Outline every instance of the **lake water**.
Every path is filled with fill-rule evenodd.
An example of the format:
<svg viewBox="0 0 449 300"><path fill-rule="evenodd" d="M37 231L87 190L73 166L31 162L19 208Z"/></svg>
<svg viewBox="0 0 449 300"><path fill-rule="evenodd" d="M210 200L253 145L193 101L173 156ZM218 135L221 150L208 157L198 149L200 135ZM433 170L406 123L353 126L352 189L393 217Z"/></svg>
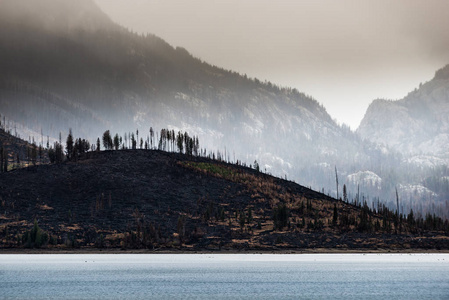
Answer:
<svg viewBox="0 0 449 300"><path fill-rule="evenodd" d="M278 255L268 254L92 254L85 255L72 254L52 254L48 255L0 255L0 299L207 299L370 299L449 299L449 254L282 254Z"/></svg>

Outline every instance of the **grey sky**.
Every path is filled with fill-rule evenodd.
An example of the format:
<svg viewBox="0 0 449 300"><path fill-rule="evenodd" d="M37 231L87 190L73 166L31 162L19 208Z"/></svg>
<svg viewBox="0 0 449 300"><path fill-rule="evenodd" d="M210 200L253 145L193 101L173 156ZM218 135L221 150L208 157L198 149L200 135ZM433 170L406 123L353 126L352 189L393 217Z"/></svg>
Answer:
<svg viewBox="0 0 449 300"><path fill-rule="evenodd" d="M350 125L353 130L357 127L371 101L376 98L399 99L423 82L430 80L436 70L449 63L449 0L327 0L323 1L311 0L151 0L95 0L104 11L115 21L135 31L153 33L175 46L182 46L195 56L212 64L285 86L291 86L314 97L324 105L333 118Z"/></svg>

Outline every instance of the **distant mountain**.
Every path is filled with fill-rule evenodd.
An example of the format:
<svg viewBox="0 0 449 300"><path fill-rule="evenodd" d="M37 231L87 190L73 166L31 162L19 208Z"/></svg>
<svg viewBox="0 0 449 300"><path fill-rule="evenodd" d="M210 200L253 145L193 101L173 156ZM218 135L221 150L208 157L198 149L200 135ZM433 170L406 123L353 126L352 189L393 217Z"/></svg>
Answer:
<svg viewBox="0 0 449 300"><path fill-rule="evenodd" d="M1 3L0 18L3 24L8 23L11 25L22 27L31 27L43 29L54 33L67 31L75 29L92 30L111 28L113 24L107 15L102 12L95 3L90 0L67 1L63 0L3 0Z"/></svg>
<svg viewBox="0 0 449 300"><path fill-rule="evenodd" d="M425 204L421 211L427 211L437 196L433 190L423 188L423 176L410 176L408 162L404 162L399 153L373 143L365 142L347 127L338 125L315 99L294 89L284 88L211 65L194 57L185 48L173 47L157 36L136 34L114 23L90 0L77 1L61 0L3 0L0 4L0 114L6 117L6 128L26 139L41 141L43 136L49 136L50 141L58 140L61 131L63 142L71 127L75 136L89 139L92 144L107 129L125 138L138 129L144 140L149 134L150 127L157 129L166 128L186 131L199 137L205 152L219 154L224 160L245 162L252 165L256 159L263 171L291 179L331 195L337 195L336 168L339 179L339 197L346 183L349 199L365 200L370 203L389 200L389 206L394 206L395 188L403 189L410 203L404 203L403 212L417 203ZM416 185L422 193L412 193Z"/></svg>
<svg viewBox="0 0 449 300"><path fill-rule="evenodd" d="M76 135L95 139L107 129L121 134L139 129L146 136L150 127L182 129L199 136L208 150L218 150L229 159L239 159L251 163L257 158L268 171L298 177L293 171L307 164L320 164L325 162L340 165L347 159L354 161L354 154L363 148L347 128L339 127L316 100L293 89L283 88L210 65L192 56L183 48L174 48L155 35L137 35L113 23L89 0L78 2L57 0L19 1L5 0L2 4L2 14L9 17L0 19L0 62L2 71L0 75L0 112L11 121L23 125L28 130L20 134L42 132L56 139L62 130L64 137L71 127ZM366 157L362 150L356 159ZM316 182L318 188L324 184Z"/></svg>
<svg viewBox="0 0 449 300"><path fill-rule="evenodd" d="M375 100L369 107L357 131L362 137L376 143L381 143L405 154L414 156L418 154L434 156L449 159L449 64L447 66L437 71L434 78L409 94L401 100L397 101L379 100Z"/></svg>

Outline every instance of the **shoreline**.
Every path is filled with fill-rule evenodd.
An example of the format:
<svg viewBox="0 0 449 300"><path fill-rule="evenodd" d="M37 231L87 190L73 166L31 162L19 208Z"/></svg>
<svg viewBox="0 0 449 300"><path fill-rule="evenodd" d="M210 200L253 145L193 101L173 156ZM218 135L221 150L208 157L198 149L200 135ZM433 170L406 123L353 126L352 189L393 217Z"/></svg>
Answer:
<svg viewBox="0 0 449 300"><path fill-rule="evenodd" d="M159 250L137 249L55 249L0 249L0 255L19 254L38 254L94 254L232 254L279 254L283 255L290 254L369 254L449 254L449 249L444 249L440 250L434 249L329 249L325 248L307 249L293 249L271 250L203 250L169 250L163 249Z"/></svg>

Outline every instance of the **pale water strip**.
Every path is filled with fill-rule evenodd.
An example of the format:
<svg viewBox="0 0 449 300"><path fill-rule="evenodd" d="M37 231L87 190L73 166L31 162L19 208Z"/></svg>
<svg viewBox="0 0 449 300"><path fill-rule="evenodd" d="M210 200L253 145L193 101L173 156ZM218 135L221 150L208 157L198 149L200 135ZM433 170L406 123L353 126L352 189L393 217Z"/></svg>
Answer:
<svg viewBox="0 0 449 300"><path fill-rule="evenodd" d="M216 299L449 299L449 254L443 254L72 254L12 255L0 255L0 299Z"/></svg>

